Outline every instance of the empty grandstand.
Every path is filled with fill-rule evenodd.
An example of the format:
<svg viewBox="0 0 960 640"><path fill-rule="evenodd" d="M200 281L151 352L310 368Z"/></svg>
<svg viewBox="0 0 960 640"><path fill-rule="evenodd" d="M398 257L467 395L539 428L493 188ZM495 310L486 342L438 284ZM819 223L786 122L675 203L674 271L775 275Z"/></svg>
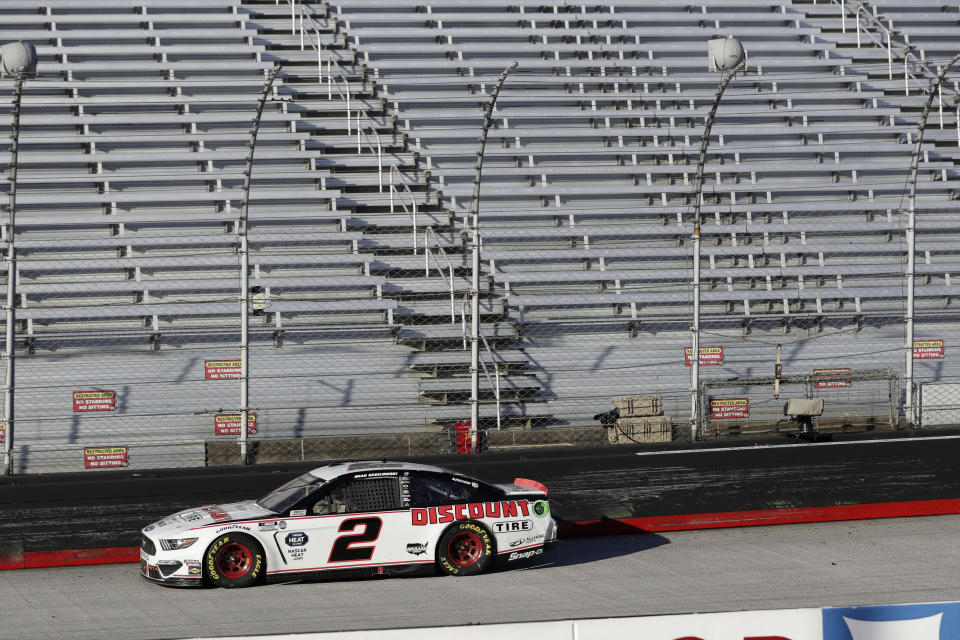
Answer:
<svg viewBox="0 0 960 640"><path fill-rule="evenodd" d="M481 235L481 427L532 432L595 426L615 395L659 393L677 437L690 437L690 372L683 355L691 340L693 193L698 147L720 76L706 70L706 40L720 35L740 38L749 59L723 96L709 142L703 189L701 345L723 353L701 377L754 381L729 393L750 398L751 411L770 417L783 405L761 381L773 374L776 345L782 344L784 376L805 377L820 369L883 372L876 383L812 384L835 424L899 424L904 392L908 179L921 110L937 69L957 53L960 9L955 1L794 2L770 0L591 0L333 0L308 4L290 0L8 0L0 6L0 44L20 40L37 46L38 74L23 83L16 190L16 350L14 471L83 468L85 447L122 447L131 467L201 465L210 462L211 443L234 444L236 433L216 426L239 411L240 259L238 233L251 124L267 75L279 65L257 136L249 199L250 409L257 423L251 439L300 452L310 439L334 436L443 435L469 417L470 213L482 114L499 73L515 59L520 65L502 86L486 148L479 204ZM915 383L957 383L950 347L960 342L953 283L960 265L958 70L945 81L924 135L917 186L916 340L932 343L934 358L915 360ZM3 78L0 120L4 172L10 171L14 80ZM110 399L92 410L73 395L86 391ZM10 181L5 179L0 204L8 222Z"/></svg>

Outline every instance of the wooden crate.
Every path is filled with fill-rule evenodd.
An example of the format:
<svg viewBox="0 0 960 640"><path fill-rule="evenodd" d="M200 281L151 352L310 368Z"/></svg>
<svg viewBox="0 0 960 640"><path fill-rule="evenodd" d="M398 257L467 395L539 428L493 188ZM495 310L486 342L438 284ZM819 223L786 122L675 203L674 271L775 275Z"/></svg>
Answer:
<svg viewBox="0 0 960 640"><path fill-rule="evenodd" d="M623 395L612 398L612 408L619 410L619 416L622 418L652 416L658 416L662 415L662 399L660 394L638 394L634 395Z"/></svg>
<svg viewBox="0 0 960 640"><path fill-rule="evenodd" d="M673 441L673 431L672 420L670 416L646 416L644 417L619 418L614 426L607 431L610 444L624 444Z"/></svg>

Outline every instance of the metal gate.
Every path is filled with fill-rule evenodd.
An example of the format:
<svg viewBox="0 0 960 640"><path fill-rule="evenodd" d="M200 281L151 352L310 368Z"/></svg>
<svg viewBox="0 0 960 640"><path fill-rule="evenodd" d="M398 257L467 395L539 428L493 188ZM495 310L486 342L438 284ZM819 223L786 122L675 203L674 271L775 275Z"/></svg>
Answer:
<svg viewBox="0 0 960 640"><path fill-rule="evenodd" d="M898 372L888 369L869 370L825 369L810 375L796 376L702 380L698 390L701 420L697 430L700 438L709 438L777 432L797 432L797 424L784 415L785 402L790 398L824 399L823 415L814 419L815 429L823 431L854 431L881 428L894 429L898 422Z"/></svg>

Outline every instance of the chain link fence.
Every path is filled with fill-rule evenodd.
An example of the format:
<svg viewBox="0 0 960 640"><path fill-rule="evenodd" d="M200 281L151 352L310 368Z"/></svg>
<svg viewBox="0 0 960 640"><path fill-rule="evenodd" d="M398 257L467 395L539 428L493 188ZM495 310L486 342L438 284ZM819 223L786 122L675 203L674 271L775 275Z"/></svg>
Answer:
<svg viewBox="0 0 960 640"><path fill-rule="evenodd" d="M703 436L717 438L733 436L778 433L786 435L799 435L806 432L845 433L897 428L899 416L899 375L893 370L852 370L848 368L815 369L812 374L777 377L718 379L703 381L700 398L704 420L700 427ZM791 410L790 399L810 399L822 401L822 406L805 404L801 410Z"/></svg>
<svg viewBox="0 0 960 640"><path fill-rule="evenodd" d="M3 425L12 473L239 464L242 409L248 409L247 462L468 452L472 447L471 297L479 296L479 450L639 443L797 432L783 413L785 398L823 399L824 411L813 423L824 432L957 425L960 381L946 352L960 335L949 287L957 234L956 210L944 196L953 179L952 158L931 145L918 198L922 211L914 357L915 407L904 408L906 226L902 196L916 124L893 107L863 107L877 92L811 58L798 71L752 68L730 83L711 138L703 196L699 389L692 391L692 191L699 135L717 84L697 63L625 40L563 42L564 33L588 32L598 17L551 5L539 20L554 30L533 44L511 11L503 30L522 66L506 83L490 127L478 205L472 198L482 111L507 59L437 41L439 27L413 7L367 14L347 2L317 5L266 1L189 10L208 31L203 39L173 30L184 8L160 4L103 20L105 26L162 34L172 53L158 58L120 41L109 52L129 64L122 81L95 59L64 57L84 36L65 27L61 47L40 47L40 71L24 88L15 229L8 198L3 209L6 258L16 257L15 334L12 425ZM406 33L417 50L437 46L436 63L412 70L377 29ZM251 169L246 163L259 93L276 62L284 65L268 91ZM240 221L247 170L252 171L246 234L249 290L242 292ZM472 291L471 228L474 205L480 222L480 286ZM248 343L248 406L241 406L243 341ZM864 109L892 126L864 126ZM243 337L240 303L247 298L248 336ZM876 152L877 162L856 164L856 156Z"/></svg>

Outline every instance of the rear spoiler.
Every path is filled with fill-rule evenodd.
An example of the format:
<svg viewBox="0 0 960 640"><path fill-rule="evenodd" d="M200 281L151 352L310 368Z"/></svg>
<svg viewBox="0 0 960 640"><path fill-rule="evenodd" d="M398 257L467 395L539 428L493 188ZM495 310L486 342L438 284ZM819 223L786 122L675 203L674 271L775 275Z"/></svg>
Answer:
<svg viewBox="0 0 960 640"><path fill-rule="evenodd" d="M515 478L514 483L516 486L542 491L545 497L548 493L548 489L544 484L530 479L522 478Z"/></svg>

